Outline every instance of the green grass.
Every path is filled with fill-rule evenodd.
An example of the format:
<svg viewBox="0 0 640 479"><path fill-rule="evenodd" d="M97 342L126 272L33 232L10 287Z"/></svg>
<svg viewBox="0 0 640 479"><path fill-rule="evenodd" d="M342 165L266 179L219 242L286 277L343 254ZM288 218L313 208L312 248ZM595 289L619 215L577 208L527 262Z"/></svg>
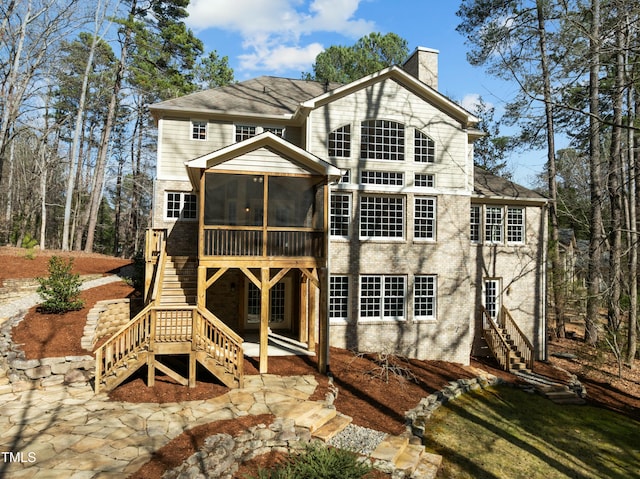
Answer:
<svg viewBox="0 0 640 479"><path fill-rule="evenodd" d="M622 415L602 409L588 406L558 405L538 395L529 394L511 387L500 387L466 394L439 408L428 421L425 433L426 449L443 455L443 465L437 478L482 479L554 479L559 478L627 479L640 478L640 423Z"/></svg>

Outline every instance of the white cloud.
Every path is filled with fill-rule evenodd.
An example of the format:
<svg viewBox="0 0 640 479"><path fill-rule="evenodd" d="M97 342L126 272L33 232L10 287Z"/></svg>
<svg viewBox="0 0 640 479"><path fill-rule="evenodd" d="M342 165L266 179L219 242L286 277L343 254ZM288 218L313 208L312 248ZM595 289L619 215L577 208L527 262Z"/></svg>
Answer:
<svg viewBox="0 0 640 479"><path fill-rule="evenodd" d="M240 56L240 69L249 70L269 69L277 72L291 67L301 71L309 69L316 55L322 51L323 47L318 42L306 44L300 41L302 37L316 33L337 33L354 38L358 38L375 30L375 24L371 21L355 18L360 0L193 0L188 7L189 15L186 23L196 31L212 28L236 32L241 35L243 49L248 52Z"/></svg>
<svg viewBox="0 0 640 479"><path fill-rule="evenodd" d="M475 112L477 107L480 103L481 95L476 93L470 94L465 95L460 104L465 109L470 112ZM483 99L486 108L489 109L494 107L493 104Z"/></svg>

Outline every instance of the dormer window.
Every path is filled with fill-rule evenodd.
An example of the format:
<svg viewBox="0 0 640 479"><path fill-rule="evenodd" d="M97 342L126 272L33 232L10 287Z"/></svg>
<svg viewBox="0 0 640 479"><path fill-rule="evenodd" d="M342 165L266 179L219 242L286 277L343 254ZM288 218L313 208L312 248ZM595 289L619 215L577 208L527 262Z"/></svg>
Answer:
<svg viewBox="0 0 640 479"><path fill-rule="evenodd" d="M405 148L405 132L404 125L397 122L385 120L368 120L361 123L361 159L366 160L374 160L403 161Z"/></svg>

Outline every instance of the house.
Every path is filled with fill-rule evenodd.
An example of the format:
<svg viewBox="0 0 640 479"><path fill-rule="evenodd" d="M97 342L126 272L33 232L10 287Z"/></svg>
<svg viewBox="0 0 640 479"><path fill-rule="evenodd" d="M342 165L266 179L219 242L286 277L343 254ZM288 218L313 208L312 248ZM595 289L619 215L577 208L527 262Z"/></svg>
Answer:
<svg viewBox="0 0 640 479"><path fill-rule="evenodd" d="M152 226L148 239L148 298L158 307L190 306L239 342L252 337L260 343L260 372L268 372L268 341L273 336L317 352L321 370L329 367L328 345L365 351L385 351L423 359L437 359L468 364L471 354L495 354L506 368L531 365L533 358L544 358L546 199L537 193L473 167L473 141L481 136L476 117L438 91L438 51L419 47L404 65L387 68L346 85L271 77L262 77L154 104L149 108L158 126L158 154ZM208 356L229 356L210 346ZM507 336L520 338L511 346Z"/></svg>

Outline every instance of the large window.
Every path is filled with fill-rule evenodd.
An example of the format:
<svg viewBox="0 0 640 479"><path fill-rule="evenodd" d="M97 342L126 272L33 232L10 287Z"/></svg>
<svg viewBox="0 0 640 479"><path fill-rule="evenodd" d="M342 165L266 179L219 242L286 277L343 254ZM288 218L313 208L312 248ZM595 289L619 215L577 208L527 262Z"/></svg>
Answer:
<svg viewBox="0 0 640 479"><path fill-rule="evenodd" d="M364 239L369 238L404 238L404 201L402 197L384 196L361 196L359 209L360 213L360 237Z"/></svg>
<svg viewBox="0 0 640 479"><path fill-rule="evenodd" d="M406 278L401 276L364 275L360 277L360 317L364 319L404 319L404 302L406 287Z"/></svg>
<svg viewBox="0 0 640 479"><path fill-rule="evenodd" d="M415 131L414 146L414 159L416 162L431 163L435 162L435 142L424 133L416 129Z"/></svg>
<svg viewBox="0 0 640 479"><path fill-rule="evenodd" d="M418 197L415 198L414 221L414 238L419 239L435 240L436 224L436 198Z"/></svg>
<svg viewBox="0 0 640 479"><path fill-rule="evenodd" d="M339 157L348 158L351 154L351 140L350 125L346 125L330 132L329 136L328 155L331 157Z"/></svg>
<svg viewBox="0 0 640 479"><path fill-rule="evenodd" d="M396 122L384 120L370 120L362 122L361 127L361 159L400 161L404 161L405 137L404 125Z"/></svg>
<svg viewBox="0 0 640 479"><path fill-rule="evenodd" d="M348 237L350 232L351 200L351 196L348 194L331 194L330 213L330 232L332 236Z"/></svg>
<svg viewBox="0 0 640 479"><path fill-rule="evenodd" d="M480 236L481 218L480 214L481 210L481 206L477 206L473 205L475 206L471 206L470 215L470 241L476 243L480 242Z"/></svg>
<svg viewBox="0 0 640 479"><path fill-rule="evenodd" d="M379 171L372 171L366 170L361 172L360 179L361 184L389 186L404 186L404 173L399 172Z"/></svg>
<svg viewBox="0 0 640 479"><path fill-rule="evenodd" d="M191 138L198 140L206 140L207 136L207 121L200 121L194 120L191 122L192 126L192 133Z"/></svg>
<svg viewBox="0 0 640 479"><path fill-rule="evenodd" d="M179 219L193 220L197 219L197 198L195 194L180 192L166 192L165 197L165 218L170 220Z"/></svg>
<svg viewBox="0 0 640 479"><path fill-rule="evenodd" d="M490 243L501 243L503 240L503 208L501 207L487 206L485 210L485 242Z"/></svg>
<svg viewBox="0 0 640 479"><path fill-rule="evenodd" d="M436 319L436 304L437 282L437 277L434 275L420 275L415 276L414 293L414 317L417 319L429 320Z"/></svg>
<svg viewBox="0 0 640 479"><path fill-rule="evenodd" d="M349 276L330 276L330 283L329 306L329 318L346 320L349 316Z"/></svg>
<svg viewBox="0 0 640 479"><path fill-rule="evenodd" d="M520 207L507 207L507 242L512 243L524 243L524 209Z"/></svg>

